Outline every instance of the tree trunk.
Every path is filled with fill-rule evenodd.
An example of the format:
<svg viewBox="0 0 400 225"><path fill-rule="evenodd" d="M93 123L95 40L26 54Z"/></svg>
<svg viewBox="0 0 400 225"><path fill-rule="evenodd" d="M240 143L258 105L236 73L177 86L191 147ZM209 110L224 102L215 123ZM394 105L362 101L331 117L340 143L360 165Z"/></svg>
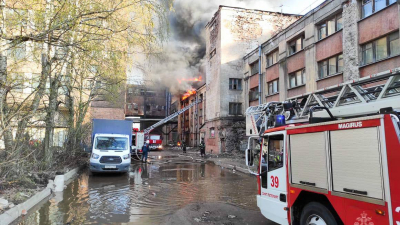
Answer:
<svg viewBox="0 0 400 225"><path fill-rule="evenodd" d="M30 107L29 106L27 112L24 112L22 117L24 117L19 121L18 126L18 128L16 134L16 140L22 140L24 136L25 132L25 130L28 124L30 119L35 115L40 105L40 101L44 95L47 77L49 76L50 72L50 64L48 58L46 54L42 54L42 70L38 86Z"/></svg>
<svg viewBox="0 0 400 225"><path fill-rule="evenodd" d="M3 138L5 146L6 151L10 153L12 151L13 143L13 138L12 131L10 125L7 121L8 121L7 114L8 116L8 107L6 98L7 94L7 88L6 84L7 78L7 56L5 56L2 52L0 55L0 95L1 117L1 127L3 134Z"/></svg>
<svg viewBox="0 0 400 225"><path fill-rule="evenodd" d="M58 103L58 95L59 81L56 77L51 84L50 88L49 103L47 110L47 113L45 121L46 125L45 136L44 146L45 150L45 160L47 165L51 165L50 164L52 160L53 153L51 150L51 148L53 144L53 137L54 133L55 121L54 120L57 109Z"/></svg>
<svg viewBox="0 0 400 225"><path fill-rule="evenodd" d="M53 137L54 119L55 111L57 107L57 95L58 87L54 90L55 86L58 86L58 82L57 79L54 79L50 86L49 104L47 110L46 109L47 114L45 120L46 127L45 128L45 136L43 146L44 156L45 166L49 166L52 159L52 153L50 149L50 148L52 144ZM42 77L46 77L45 81L46 80L51 76L51 66L49 56L49 54L42 54Z"/></svg>
<svg viewBox="0 0 400 225"><path fill-rule="evenodd" d="M74 99L72 95L71 96L72 91L72 87L70 88L69 86L68 90L69 92L67 96L67 104L66 102L68 109L68 138L67 140L68 146L67 145L68 151L74 152L76 143L75 141L76 131L74 124L74 114L75 116L74 107Z"/></svg>

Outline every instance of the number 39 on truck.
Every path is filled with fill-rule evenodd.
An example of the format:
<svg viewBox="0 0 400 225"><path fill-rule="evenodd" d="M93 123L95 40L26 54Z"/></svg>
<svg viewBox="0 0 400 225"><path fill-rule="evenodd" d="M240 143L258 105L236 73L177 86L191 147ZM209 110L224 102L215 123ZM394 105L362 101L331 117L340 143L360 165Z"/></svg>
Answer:
<svg viewBox="0 0 400 225"><path fill-rule="evenodd" d="M400 118L398 113L400 109L400 70L394 70L345 83L304 95L295 97L283 102L273 102L248 108L246 112L246 132L249 137L248 149L246 151L246 163L253 174L257 176L258 187L257 204L265 217L280 224L325 225L347 224L352 225L400 225Z"/></svg>

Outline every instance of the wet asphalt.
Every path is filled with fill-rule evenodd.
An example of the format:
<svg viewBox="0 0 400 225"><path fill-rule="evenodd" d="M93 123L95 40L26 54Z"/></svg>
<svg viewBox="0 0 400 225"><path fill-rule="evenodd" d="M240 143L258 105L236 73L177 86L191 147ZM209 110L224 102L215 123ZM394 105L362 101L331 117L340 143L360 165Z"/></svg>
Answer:
<svg viewBox="0 0 400 225"><path fill-rule="evenodd" d="M162 152L150 152L149 157L149 163L145 164L137 161L133 162L129 173L123 174L103 174L91 175L88 171L84 171L80 176L67 186L63 192L53 196L39 205L26 216L15 224L25 225L86 224L163 224L166 218L170 217L183 208L192 204L227 204L256 214L260 214L256 204L256 196L257 190L255 177L225 169L203 160L196 160L178 151L164 151ZM196 220L192 223L184 222L190 224L197 224L202 223Z"/></svg>

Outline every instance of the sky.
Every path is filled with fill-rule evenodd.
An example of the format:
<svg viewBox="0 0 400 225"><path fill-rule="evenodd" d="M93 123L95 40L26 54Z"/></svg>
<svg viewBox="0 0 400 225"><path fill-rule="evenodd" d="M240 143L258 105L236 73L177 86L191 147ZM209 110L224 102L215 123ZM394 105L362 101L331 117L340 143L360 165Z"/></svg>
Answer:
<svg viewBox="0 0 400 225"><path fill-rule="evenodd" d="M186 80L190 78L202 76L203 80L205 79L204 68L204 59L206 48L204 27L211 19L220 5L279 12L303 15L320 4L325 0L174 0L173 12L172 10L169 15L170 31L171 31L169 41L164 44L164 54L158 59L156 63L152 63L151 72L146 75L147 78L164 85L173 93L178 93L192 88L193 84L190 82L175 82L178 80Z"/></svg>

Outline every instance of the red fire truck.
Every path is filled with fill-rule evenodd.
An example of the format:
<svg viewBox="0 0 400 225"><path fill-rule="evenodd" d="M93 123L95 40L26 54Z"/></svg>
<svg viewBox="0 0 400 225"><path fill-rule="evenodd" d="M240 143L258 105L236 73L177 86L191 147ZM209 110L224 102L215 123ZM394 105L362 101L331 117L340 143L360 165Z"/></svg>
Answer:
<svg viewBox="0 0 400 225"><path fill-rule="evenodd" d="M284 102L271 102L264 105L250 107L246 112L246 127L249 143L246 153L246 163L253 174L257 175L258 186L257 205L265 217L279 224L326 225L346 224L351 225L400 225L400 118L398 113L400 109L400 70L396 69L349 82L290 99Z"/></svg>
<svg viewBox="0 0 400 225"><path fill-rule="evenodd" d="M163 148L162 144L162 140L161 135L154 134L150 134L149 136L150 148L152 150L162 150Z"/></svg>

